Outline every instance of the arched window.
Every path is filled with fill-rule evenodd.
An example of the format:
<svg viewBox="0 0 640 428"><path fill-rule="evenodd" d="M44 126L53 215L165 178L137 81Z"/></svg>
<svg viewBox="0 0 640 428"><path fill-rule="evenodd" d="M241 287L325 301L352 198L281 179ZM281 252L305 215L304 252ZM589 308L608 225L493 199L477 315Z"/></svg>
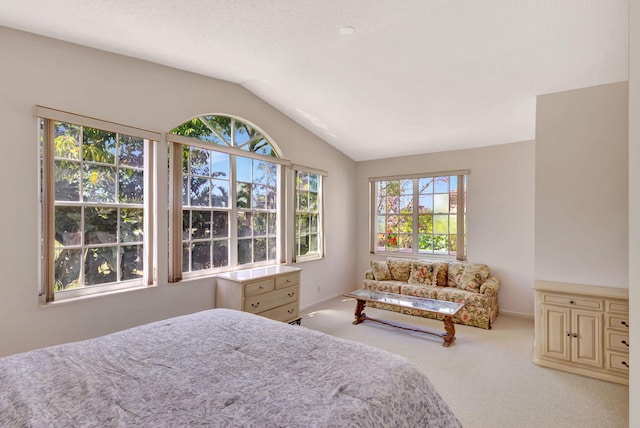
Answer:
<svg viewBox="0 0 640 428"><path fill-rule="evenodd" d="M172 265L170 275L174 281L180 279L183 273L188 276L205 274L209 272L235 266L253 266L278 263L283 257L283 181L284 173L282 167L289 163L281 159L275 145L256 127L237 118L223 115L203 115L188 121L173 129L167 137L171 145L172 244Z"/></svg>

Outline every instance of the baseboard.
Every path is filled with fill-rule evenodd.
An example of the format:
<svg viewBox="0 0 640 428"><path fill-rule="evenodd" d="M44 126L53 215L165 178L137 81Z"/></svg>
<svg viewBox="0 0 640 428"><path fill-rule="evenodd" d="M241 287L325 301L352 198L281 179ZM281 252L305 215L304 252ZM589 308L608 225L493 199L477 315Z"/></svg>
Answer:
<svg viewBox="0 0 640 428"><path fill-rule="evenodd" d="M312 303L308 305L302 306L300 307L300 311L306 311L322 304L331 300L333 300L342 296L344 295L342 293L334 296L331 296L318 301Z"/></svg>
<svg viewBox="0 0 640 428"><path fill-rule="evenodd" d="M535 315L531 314L523 313L510 311L506 311L501 309L500 310L499 314L502 315L512 316L516 317L529 319L533 320Z"/></svg>

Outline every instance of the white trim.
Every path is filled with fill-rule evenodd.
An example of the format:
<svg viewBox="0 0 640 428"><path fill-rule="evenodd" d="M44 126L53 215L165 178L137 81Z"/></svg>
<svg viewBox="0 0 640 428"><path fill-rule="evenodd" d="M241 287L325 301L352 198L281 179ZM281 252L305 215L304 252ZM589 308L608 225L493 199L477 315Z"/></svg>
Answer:
<svg viewBox="0 0 640 428"><path fill-rule="evenodd" d="M161 133L138 128L94 118L75 114L46 107L36 105L34 108L34 116L52 120L64 122L87 127L94 128L131 136L139 137L145 139L157 141L161 140ZM108 127L108 129L103 128Z"/></svg>
<svg viewBox="0 0 640 428"><path fill-rule="evenodd" d="M404 175L373 177L368 178L369 183L380 181L384 181L423 178L445 176L449 176L470 175L470 170L460 170L446 171L431 173L421 173Z"/></svg>
<svg viewBox="0 0 640 428"><path fill-rule="evenodd" d="M296 164L291 164L290 166L292 170L297 171L299 170L311 173L325 177L329 176L328 175L328 172L324 170L309 167Z"/></svg>

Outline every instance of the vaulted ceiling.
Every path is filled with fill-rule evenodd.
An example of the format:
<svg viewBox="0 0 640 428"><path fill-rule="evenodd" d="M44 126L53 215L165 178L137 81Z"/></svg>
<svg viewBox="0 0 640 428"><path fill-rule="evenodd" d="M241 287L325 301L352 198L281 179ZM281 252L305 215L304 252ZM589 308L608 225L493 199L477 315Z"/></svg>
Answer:
<svg viewBox="0 0 640 428"><path fill-rule="evenodd" d="M535 138L535 103L537 95L619 81L628 80L628 0L266 0L22 0L0 2L0 25L10 27L239 83L356 161L524 141Z"/></svg>

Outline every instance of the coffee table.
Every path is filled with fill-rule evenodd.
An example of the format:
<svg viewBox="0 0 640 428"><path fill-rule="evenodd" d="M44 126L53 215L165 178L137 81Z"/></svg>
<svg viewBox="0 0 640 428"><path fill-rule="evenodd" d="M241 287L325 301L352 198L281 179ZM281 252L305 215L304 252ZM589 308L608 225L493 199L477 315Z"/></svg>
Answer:
<svg viewBox="0 0 640 428"><path fill-rule="evenodd" d="M449 347L455 340L455 328L451 317L464 307L464 304L412 296L361 289L345 293L344 296L356 299L355 319L352 324L356 325L366 321L372 321L398 328L438 336L444 340L443 347ZM407 325L395 323L369 317L363 312L366 302L370 302L381 303L402 308L411 308L443 315L444 329L445 333L415 328Z"/></svg>

